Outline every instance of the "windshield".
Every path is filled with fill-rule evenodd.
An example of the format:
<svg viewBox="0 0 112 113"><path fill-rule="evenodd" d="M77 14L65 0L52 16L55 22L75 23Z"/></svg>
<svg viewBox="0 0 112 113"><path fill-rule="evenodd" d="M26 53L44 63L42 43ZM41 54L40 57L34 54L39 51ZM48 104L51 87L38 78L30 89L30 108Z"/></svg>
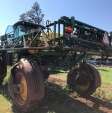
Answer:
<svg viewBox="0 0 112 113"><path fill-rule="evenodd" d="M7 37L8 38L14 38L14 31L13 26L9 25L6 30L5 33L5 34Z"/></svg>
<svg viewBox="0 0 112 113"><path fill-rule="evenodd" d="M13 34L14 33L13 26L9 25L6 30L5 33L6 34Z"/></svg>
<svg viewBox="0 0 112 113"><path fill-rule="evenodd" d="M15 29L14 34L14 36L15 38L20 37L24 35L25 35L26 31L25 27L21 25L17 26L15 26L17 27L13 29Z"/></svg>

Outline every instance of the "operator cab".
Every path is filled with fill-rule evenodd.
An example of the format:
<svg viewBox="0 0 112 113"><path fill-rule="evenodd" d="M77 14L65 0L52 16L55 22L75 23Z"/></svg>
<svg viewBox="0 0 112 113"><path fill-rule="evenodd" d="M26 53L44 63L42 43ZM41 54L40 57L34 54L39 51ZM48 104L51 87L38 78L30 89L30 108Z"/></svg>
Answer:
<svg viewBox="0 0 112 113"><path fill-rule="evenodd" d="M36 24L35 24L28 22L22 21L20 21L16 23L13 25L14 33L15 38L16 37L20 37L24 35L31 34L29 33L41 32L42 29L43 31L44 27L44 26Z"/></svg>
<svg viewBox="0 0 112 113"><path fill-rule="evenodd" d="M38 37L40 36L43 29L45 29L45 28L44 26L32 23L23 21L20 21L16 23L12 26L8 26L5 33L5 39L7 43L6 45L5 43L6 47L20 47L22 46L23 48L24 44L24 41L27 41L28 39L32 40L35 36L39 36Z"/></svg>

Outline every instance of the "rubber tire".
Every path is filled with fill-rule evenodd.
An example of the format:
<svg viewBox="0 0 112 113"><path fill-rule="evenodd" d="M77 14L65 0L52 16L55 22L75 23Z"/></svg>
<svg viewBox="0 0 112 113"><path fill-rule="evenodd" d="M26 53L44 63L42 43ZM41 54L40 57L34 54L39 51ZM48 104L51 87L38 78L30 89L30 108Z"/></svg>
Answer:
<svg viewBox="0 0 112 113"><path fill-rule="evenodd" d="M32 108L33 110L36 106L37 108L39 104L44 97L45 92L44 89L43 75L42 74L39 67L38 66L36 62L27 60L28 59L21 59L20 62L19 62L12 68L11 73L9 84L9 90L10 96L12 100L13 106L18 110L22 112L32 111ZM27 92L28 96L27 99L24 104L20 105L20 104L14 95L13 84L14 73L16 73L22 70L25 73L24 76L27 82Z"/></svg>
<svg viewBox="0 0 112 113"><path fill-rule="evenodd" d="M46 65L41 65L39 66L41 70L41 71L43 74L44 81L46 81L49 77L50 73L49 75L48 66Z"/></svg>
<svg viewBox="0 0 112 113"><path fill-rule="evenodd" d="M0 85L2 85L5 75L6 77L7 71L7 56L5 55L7 55L6 51L2 52L1 51L0 60Z"/></svg>
<svg viewBox="0 0 112 113"><path fill-rule="evenodd" d="M100 75L96 68L89 64L83 63L82 63L78 66L80 67L75 67L74 69L70 70L69 74L68 72L67 81L68 87L74 91L76 91L80 96L84 96L84 97L92 95L101 84L101 80ZM76 88L77 86L76 78L77 72L79 72L79 76L83 78L81 79L85 79L82 77L88 77L88 79L90 82L89 81L89 86L86 90L85 88L85 91L80 91Z"/></svg>

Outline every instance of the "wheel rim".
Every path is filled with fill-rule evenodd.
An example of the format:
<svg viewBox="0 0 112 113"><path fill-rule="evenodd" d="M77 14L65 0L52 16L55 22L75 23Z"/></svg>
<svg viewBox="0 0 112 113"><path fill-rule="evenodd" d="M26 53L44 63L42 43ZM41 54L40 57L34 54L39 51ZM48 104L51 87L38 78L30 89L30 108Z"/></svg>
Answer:
<svg viewBox="0 0 112 113"><path fill-rule="evenodd" d="M83 75L78 75L77 73L76 78L76 87L77 91L82 92L87 91L88 90L90 85L90 81L88 77Z"/></svg>
<svg viewBox="0 0 112 113"><path fill-rule="evenodd" d="M27 85L26 80L24 76L22 76L20 83L20 95L23 100L26 101L27 97Z"/></svg>
<svg viewBox="0 0 112 113"><path fill-rule="evenodd" d="M16 73L13 78L13 90L15 99L17 102L18 103L21 105L23 105L26 101L28 96L27 91L27 82L25 78L24 73L20 72L16 72Z"/></svg>

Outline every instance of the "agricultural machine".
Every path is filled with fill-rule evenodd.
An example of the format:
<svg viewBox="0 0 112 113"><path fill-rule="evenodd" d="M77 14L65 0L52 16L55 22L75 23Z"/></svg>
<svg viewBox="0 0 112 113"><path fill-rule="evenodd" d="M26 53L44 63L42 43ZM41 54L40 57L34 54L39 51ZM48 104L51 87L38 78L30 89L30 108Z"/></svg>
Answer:
<svg viewBox="0 0 112 113"><path fill-rule="evenodd" d="M76 91L79 95L84 96L89 96L94 93L97 88L101 85L101 79L99 73L95 67L87 63L87 58L92 55L99 56L103 58L107 58L112 55L112 49L111 45L112 39L112 35L106 31L92 26L85 23L79 21L72 17L71 18L63 16L59 20L52 23L49 21L46 22L46 26L39 25L24 21L20 21L16 23L12 26L7 27L5 35L1 36L0 41L0 84L2 84L3 80L6 75L7 71L7 65L12 65L11 71L9 83L8 82L9 91L12 101L15 106L22 111L26 111L30 110L33 106L37 106L44 97L45 93L44 83L48 79L49 75L53 70L58 69L69 71L67 77L67 86L74 91Z"/></svg>

